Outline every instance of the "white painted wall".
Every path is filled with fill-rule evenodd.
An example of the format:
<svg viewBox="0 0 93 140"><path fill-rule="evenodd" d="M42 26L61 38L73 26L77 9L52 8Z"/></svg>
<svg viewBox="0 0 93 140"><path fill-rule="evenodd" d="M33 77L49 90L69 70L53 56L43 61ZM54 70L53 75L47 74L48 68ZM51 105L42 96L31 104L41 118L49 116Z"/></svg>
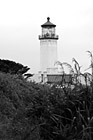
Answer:
<svg viewBox="0 0 93 140"><path fill-rule="evenodd" d="M41 40L40 41L40 65L42 73L43 72L48 70L47 69L53 68L52 69L56 67L54 65L57 60L57 40L55 39L43 39Z"/></svg>

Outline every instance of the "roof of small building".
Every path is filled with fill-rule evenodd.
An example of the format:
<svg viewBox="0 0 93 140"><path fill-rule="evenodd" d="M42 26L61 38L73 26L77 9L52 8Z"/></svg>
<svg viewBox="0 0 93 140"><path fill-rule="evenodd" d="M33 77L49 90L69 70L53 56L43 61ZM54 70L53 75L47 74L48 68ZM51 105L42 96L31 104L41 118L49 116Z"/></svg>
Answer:
<svg viewBox="0 0 93 140"><path fill-rule="evenodd" d="M56 25L50 22L50 18L48 16L47 18L47 22L40 26L43 27L56 27Z"/></svg>
<svg viewBox="0 0 93 140"><path fill-rule="evenodd" d="M57 84L62 82L65 83L72 83L72 75L70 74L66 74L62 75L47 75L47 79L48 79L47 83L57 83Z"/></svg>

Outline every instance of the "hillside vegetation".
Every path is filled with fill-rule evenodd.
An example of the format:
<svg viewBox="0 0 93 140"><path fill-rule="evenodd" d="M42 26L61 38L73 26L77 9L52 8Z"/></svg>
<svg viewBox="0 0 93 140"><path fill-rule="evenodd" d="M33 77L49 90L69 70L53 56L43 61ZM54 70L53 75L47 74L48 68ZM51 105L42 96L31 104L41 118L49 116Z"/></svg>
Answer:
<svg viewBox="0 0 93 140"><path fill-rule="evenodd" d="M82 74L80 71L80 67L76 60L74 58L75 65L75 69L76 71L74 72L70 64L65 63L61 63L57 62L62 66L63 69L63 64L69 67L70 71L72 74L75 81L73 89L70 83L67 84L63 86L61 81L61 86L53 85L43 84L38 84L31 82L28 81L27 78L32 75L27 73L27 71L30 69L26 66L20 65L20 64L8 61L0 61L4 65L1 65L0 74L0 140L92 140L93 138L93 81L90 80L89 75L88 73ZM85 85L84 85L78 80L78 76L79 76L82 75L85 79ZM91 83L89 84L87 83L87 79ZM25 78L25 73L26 75L28 74L28 77ZM10 64L14 64L13 65L12 69ZM92 68L93 70L93 64L92 66L91 64ZM64 73L64 68L63 71Z"/></svg>
<svg viewBox="0 0 93 140"><path fill-rule="evenodd" d="M16 75L12 75L8 73L2 73L1 71L0 76L0 139L3 140L88 140L92 139L93 127L92 129L93 121L93 96L91 92L91 88L87 86L88 87L81 87L81 86L72 90L67 89L69 88L64 89L60 88L60 89L56 88L55 86L51 87L47 85L42 85L29 82L22 78L18 78Z"/></svg>

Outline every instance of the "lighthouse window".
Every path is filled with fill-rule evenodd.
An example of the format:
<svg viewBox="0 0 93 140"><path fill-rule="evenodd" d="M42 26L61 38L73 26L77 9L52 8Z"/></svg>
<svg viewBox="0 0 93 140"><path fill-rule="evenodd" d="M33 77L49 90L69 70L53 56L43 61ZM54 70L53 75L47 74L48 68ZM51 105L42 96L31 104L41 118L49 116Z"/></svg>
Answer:
<svg viewBox="0 0 93 140"><path fill-rule="evenodd" d="M45 35L47 33L47 29L45 27L42 31L42 35Z"/></svg>

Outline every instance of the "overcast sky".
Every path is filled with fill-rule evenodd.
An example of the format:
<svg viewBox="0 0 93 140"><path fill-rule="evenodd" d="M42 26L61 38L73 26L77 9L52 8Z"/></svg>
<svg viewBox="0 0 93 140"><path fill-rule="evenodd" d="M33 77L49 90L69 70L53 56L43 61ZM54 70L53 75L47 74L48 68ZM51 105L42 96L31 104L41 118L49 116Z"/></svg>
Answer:
<svg viewBox="0 0 93 140"><path fill-rule="evenodd" d="M81 66L82 64L82 70L88 68L90 60L88 55L85 51L89 50L93 52L93 0L40 0L0 0L0 58L2 59L6 59L21 63L21 64L26 65L31 68L31 72L38 72L39 70L40 60L40 42L38 39L38 35L42 34L41 33L41 24L45 23L47 21L47 17L49 16L51 22L57 25L56 28L56 34L59 35L58 46L58 60L62 62L67 62L71 64L72 64L72 58L74 57L78 61Z"/></svg>

